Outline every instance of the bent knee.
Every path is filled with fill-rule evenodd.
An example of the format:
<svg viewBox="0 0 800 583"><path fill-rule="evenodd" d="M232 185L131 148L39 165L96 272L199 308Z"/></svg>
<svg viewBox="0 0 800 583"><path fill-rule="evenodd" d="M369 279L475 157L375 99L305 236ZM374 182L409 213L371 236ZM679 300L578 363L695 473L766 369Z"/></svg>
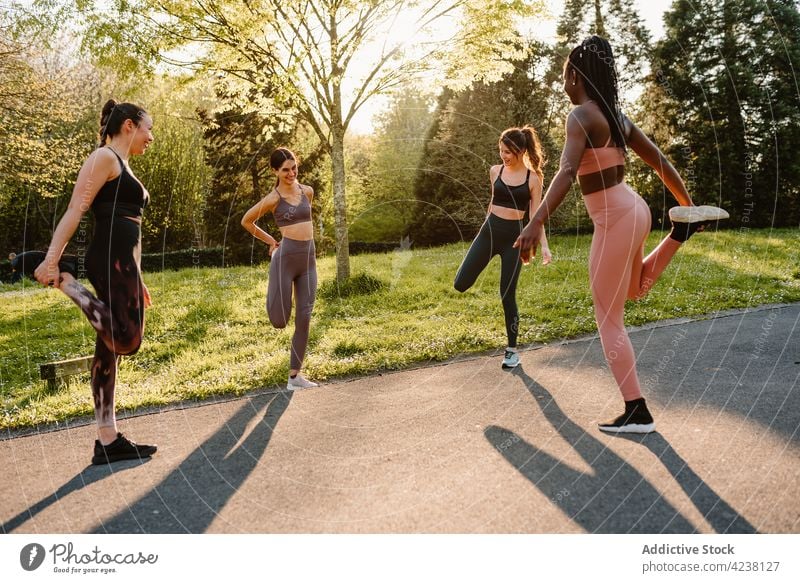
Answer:
<svg viewBox="0 0 800 583"><path fill-rule="evenodd" d="M471 283L462 279L456 278L453 285L455 290L461 293L465 292L471 287Z"/></svg>

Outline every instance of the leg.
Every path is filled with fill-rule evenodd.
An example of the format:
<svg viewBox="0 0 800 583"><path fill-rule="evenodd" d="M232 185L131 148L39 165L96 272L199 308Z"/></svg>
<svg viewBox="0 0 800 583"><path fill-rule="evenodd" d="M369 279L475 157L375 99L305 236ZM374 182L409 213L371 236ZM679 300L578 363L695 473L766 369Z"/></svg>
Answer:
<svg viewBox="0 0 800 583"><path fill-rule="evenodd" d="M493 256L492 249L492 240L493 236L488 218L481 228L478 234L472 243L455 277L454 286L456 290L463 293L469 289L475 282L480 274L486 267Z"/></svg>
<svg viewBox="0 0 800 583"><path fill-rule="evenodd" d="M143 289L138 267L132 257L128 260L116 260L107 273L90 273L90 278L97 293L97 297L69 274L62 274L61 290L81 309L109 351L118 355L131 355L138 351L142 340L144 324Z"/></svg>
<svg viewBox="0 0 800 583"><path fill-rule="evenodd" d="M597 324L606 359L625 400L630 401L641 397L641 390L635 367L635 355L624 325L624 306L634 263L640 261L641 247L649 229L649 212L634 206L627 210L622 209L618 211L622 216L617 220L608 221L605 226L596 224L591 246L589 274Z"/></svg>
<svg viewBox="0 0 800 583"><path fill-rule="evenodd" d="M292 340L290 363L290 374L297 374L302 366L308 342L311 317L315 300L317 285L317 277L315 260L313 254L308 260L309 264L307 271L297 278L294 282L296 302L295 329ZM298 254L298 258L303 256Z"/></svg>
<svg viewBox="0 0 800 583"><path fill-rule="evenodd" d="M118 367L119 357L109 350L102 338L98 335L96 342L94 358L91 369L91 385L99 440L104 444L109 444L116 438L117 430L115 411L115 386Z"/></svg>
<svg viewBox="0 0 800 583"><path fill-rule="evenodd" d="M513 348L517 347L517 339L519 328L519 314L516 299L516 289L519 276L522 266L519 249L511 247L513 241L501 253L501 265L500 294L503 307L508 343L508 347Z"/></svg>
<svg viewBox="0 0 800 583"><path fill-rule="evenodd" d="M671 261L682 244L668 235L659 244L646 258L642 261L643 248L640 248L634 261L627 298L633 300L638 300L644 298Z"/></svg>
<svg viewBox="0 0 800 583"><path fill-rule="evenodd" d="M275 328L285 328L291 315L292 305L292 276L287 270L288 261L290 256L284 256L280 247L274 253L270 264L268 288L266 303L266 308L270 321Z"/></svg>

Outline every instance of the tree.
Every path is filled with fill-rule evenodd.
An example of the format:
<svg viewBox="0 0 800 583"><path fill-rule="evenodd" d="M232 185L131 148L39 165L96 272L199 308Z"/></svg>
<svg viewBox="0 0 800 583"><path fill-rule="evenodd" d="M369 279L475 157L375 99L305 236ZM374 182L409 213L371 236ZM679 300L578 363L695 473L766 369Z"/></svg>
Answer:
<svg viewBox="0 0 800 583"><path fill-rule="evenodd" d="M496 58L513 54L514 17L536 13L540 6L538 1L510 0L430 0L426 2L394 0L251 0L247 2L214 0L171 1L155 0L116 0L116 13L109 17L98 11L86 10L87 1L80 2L90 19L89 44L109 57L169 60L224 74L247 85L261 87L268 84L278 89L267 102L257 104L264 114L298 113L316 133L331 160L337 253L337 279L349 277L348 237L346 216L344 138L353 117L366 101L437 64L450 82L463 84L498 73ZM402 35L377 40L385 29L400 18L404 20ZM438 43L437 25L459 23L453 34ZM181 57L174 49L194 46L191 56ZM118 22L135 22L138 27L120 28ZM418 46L408 44L408 38L422 39ZM360 76L355 73L356 62L364 69Z"/></svg>
<svg viewBox="0 0 800 583"><path fill-rule="evenodd" d="M551 90L544 80L552 50L542 43L532 42L527 48L527 58L513 63L512 71L493 83L480 83L464 91L456 92L445 91L440 97L435 119L430 131L415 184L415 197L418 201L414 223L408 233L413 240L421 244L437 244L468 239L474 235L484 218L490 195L488 168L498 162L498 138L505 128L530 124L538 130L545 154L545 184L554 171L560 151L542 122L547 119L551 103Z"/></svg>
<svg viewBox="0 0 800 583"><path fill-rule="evenodd" d="M727 0L723 2L678 0L665 16L666 36L655 48L649 85L643 99L651 121L647 128L664 144L686 178L690 192L698 203L720 204L731 212L731 225L739 224L743 228L771 225L797 225L800 220L800 163L796 153L800 142L800 101L793 66L800 61L800 17L796 3L790 0ZM648 194L654 198L662 196L660 189L655 188Z"/></svg>
<svg viewBox="0 0 800 583"><path fill-rule="evenodd" d="M303 182L310 184L317 192L323 185L315 171L323 160L323 154L316 141L297 137L309 133L300 119L287 130L273 131L272 120L256 111L248 111L241 106L241 97L219 83L215 89L218 105L213 111L201 108L198 112L203 129L205 158L208 166L213 169L209 195L205 203L204 224L210 244L225 246L227 262L255 262L266 259L268 250L238 225L246 211L273 188L274 180L269 163L269 157L274 148L291 144L300 158ZM318 211L320 197L315 197L313 210ZM274 229L269 224L264 229Z"/></svg>
<svg viewBox="0 0 800 583"><path fill-rule="evenodd" d="M376 117L375 133L368 145L368 157L365 172L361 204L350 216L357 215L357 221L352 223L351 236L360 241L398 242L413 219L415 205L414 192L414 182L425 148L425 138L433 120L432 99L413 88L404 88L392 95L388 108Z"/></svg>

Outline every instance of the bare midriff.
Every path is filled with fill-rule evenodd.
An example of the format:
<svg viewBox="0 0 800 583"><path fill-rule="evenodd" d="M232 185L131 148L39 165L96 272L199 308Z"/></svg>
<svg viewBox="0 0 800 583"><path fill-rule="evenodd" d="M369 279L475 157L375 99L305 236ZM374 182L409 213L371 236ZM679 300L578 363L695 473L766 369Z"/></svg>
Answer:
<svg viewBox="0 0 800 583"><path fill-rule="evenodd" d="M294 224L279 228L282 236L289 239L300 241L306 241L314 239L313 223L310 221L306 221L306 222Z"/></svg>
<svg viewBox="0 0 800 583"><path fill-rule="evenodd" d="M586 195L602 190L610 188L624 181L624 166L619 165L607 168L601 171L583 175L578 177L578 179L582 193Z"/></svg>
<svg viewBox="0 0 800 583"><path fill-rule="evenodd" d="M526 211L512 208L504 207L492 204L490 207L489 212L503 219L510 220L523 220Z"/></svg>

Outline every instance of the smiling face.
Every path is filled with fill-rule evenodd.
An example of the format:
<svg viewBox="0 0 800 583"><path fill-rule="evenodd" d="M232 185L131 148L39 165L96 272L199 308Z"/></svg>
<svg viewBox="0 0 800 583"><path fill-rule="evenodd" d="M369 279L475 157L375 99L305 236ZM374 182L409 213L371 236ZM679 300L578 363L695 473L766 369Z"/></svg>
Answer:
<svg viewBox="0 0 800 583"><path fill-rule="evenodd" d="M277 170L273 170L279 181L287 185L292 185L296 181L298 173L298 169L296 160L290 158L285 160Z"/></svg>
<svg viewBox="0 0 800 583"><path fill-rule="evenodd" d="M130 153L136 155L143 154L154 140L152 131L153 127L153 119L147 114L143 114L137 126L132 120L126 120L126 124L131 123L129 129L131 133L130 140Z"/></svg>
<svg viewBox="0 0 800 583"><path fill-rule="evenodd" d="M504 143L501 140L499 143L499 155L503 162L504 166L508 167L514 165L518 163L520 158L520 154L514 152Z"/></svg>

